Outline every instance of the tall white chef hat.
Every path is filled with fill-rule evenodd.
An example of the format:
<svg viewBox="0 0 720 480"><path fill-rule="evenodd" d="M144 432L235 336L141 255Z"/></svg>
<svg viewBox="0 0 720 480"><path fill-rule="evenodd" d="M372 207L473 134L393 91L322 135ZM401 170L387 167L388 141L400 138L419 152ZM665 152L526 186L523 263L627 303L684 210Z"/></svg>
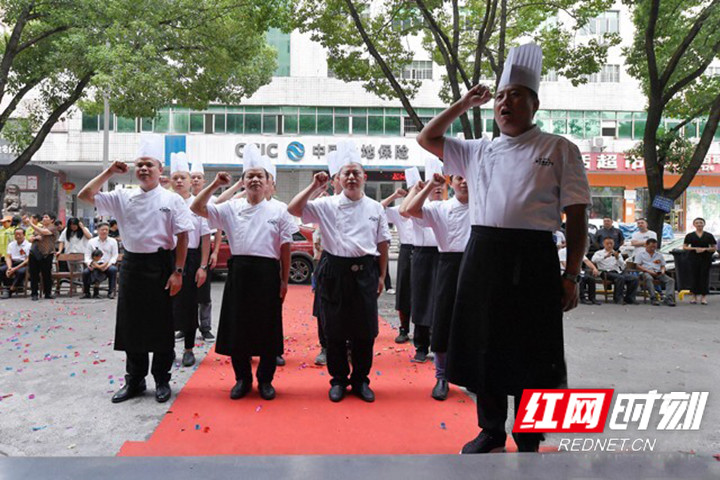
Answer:
<svg viewBox="0 0 720 480"><path fill-rule="evenodd" d="M243 149L243 171L255 168L261 168L269 173L269 167L268 163L265 159L261 154L260 151L256 145L251 143L247 143Z"/></svg>
<svg viewBox="0 0 720 480"><path fill-rule="evenodd" d="M276 179L277 173L277 169L273 162L272 161L268 156L262 156L263 161L266 165L266 169L268 173L272 176L275 181Z"/></svg>
<svg viewBox="0 0 720 480"><path fill-rule="evenodd" d="M354 163L362 165L362 161L361 156L354 142L350 140L344 140L339 142L338 143L333 162L334 162L335 173L338 173L342 168L344 166L348 164ZM335 174L330 170L331 176Z"/></svg>
<svg viewBox="0 0 720 480"><path fill-rule="evenodd" d="M190 172L193 173L199 173L204 175L204 169L202 161L198 160L194 160L191 164L191 167Z"/></svg>
<svg viewBox="0 0 720 480"><path fill-rule="evenodd" d="M443 163L438 159L434 157L428 157L425 161L425 181L431 181L435 172L443 176Z"/></svg>
<svg viewBox="0 0 720 480"><path fill-rule="evenodd" d="M187 156L185 152L179 152L175 153L171 153L170 164L171 162L171 175L177 172L184 172L188 173L190 172L188 160Z"/></svg>
<svg viewBox="0 0 720 480"><path fill-rule="evenodd" d="M539 90L543 56L541 48L537 45L531 43L520 46L511 48L511 49L505 62L503 72L498 87L498 91L503 89L508 85L514 84L524 86L528 88L537 94Z"/></svg>
<svg viewBox="0 0 720 480"><path fill-rule="evenodd" d="M141 134L140 139L140 144L135 158L152 158L158 161L162 164L164 164L165 158L165 144L163 135L157 134Z"/></svg>
<svg viewBox="0 0 720 480"><path fill-rule="evenodd" d="M405 174L406 182L408 189L412 188L415 184L422 180L421 179L419 169L416 167L413 167L405 169Z"/></svg>
<svg viewBox="0 0 720 480"><path fill-rule="evenodd" d="M335 176L338 173L342 166L339 162L338 156L337 155L337 151L333 150L333 151L329 152L327 156L328 167L328 171L331 178Z"/></svg>

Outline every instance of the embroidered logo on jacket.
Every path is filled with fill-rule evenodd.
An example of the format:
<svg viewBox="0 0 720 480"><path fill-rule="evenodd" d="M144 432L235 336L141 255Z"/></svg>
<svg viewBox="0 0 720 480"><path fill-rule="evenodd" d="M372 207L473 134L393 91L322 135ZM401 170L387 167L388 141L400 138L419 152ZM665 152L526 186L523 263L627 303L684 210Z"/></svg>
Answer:
<svg viewBox="0 0 720 480"><path fill-rule="evenodd" d="M170 213L171 211L171 209L167 207L162 207L158 210L164 213Z"/></svg>
<svg viewBox="0 0 720 480"><path fill-rule="evenodd" d="M267 223L271 224L275 226L277 226L279 222L275 219L271 219L267 220Z"/></svg>
<svg viewBox="0 0 720 480"><path fill-rule="evenodd" d="M371 216L370 218L369 216L369 220L374 222L378 222L379 221L379 217L375 216Z"/></svg>
<svg viewBox="0 0 720 480"><path fill-rule="evenodd" d="M553 166L554 162L548 157L539 157L533 162L541 166Z"/></svg>

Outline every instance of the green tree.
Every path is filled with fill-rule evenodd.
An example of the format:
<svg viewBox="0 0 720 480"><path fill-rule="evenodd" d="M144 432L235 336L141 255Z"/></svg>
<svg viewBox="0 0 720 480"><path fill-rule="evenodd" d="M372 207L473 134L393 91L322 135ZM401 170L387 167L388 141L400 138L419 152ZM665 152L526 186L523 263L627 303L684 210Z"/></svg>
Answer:
<svg viewBox="0 0 720 480"><path fill-rule="evenodd" d="M662 196L674 200L680 197L690 184L702 165L717 130L720 117L720 76L704 75L712 60L720 58L720 0L653 0L625 1L632 10L635 30L633 45L625 50L630 74L640 81L647 100L647 121L643 141L630 152L644 159L650 200ZM661 235L664 212L653 207L648 207L647 216L650 229ZM681 137L684 126L701 119L702 131L698 141L691 142ZM665 185L664 171L681 174L675 185ZM671 128L665 128L662 121L667 118L678 119L678 123Z"/></svg>
<svg viewBox="0 0 720 480"><path fill-rule="evenodd" d="M463 92L483 79L494 78L497 86L509 48L529 39L537 41L544 50L544 71L555 70L558 75L569 79L576 85L587 81L587 74L598 72L605 61L608 48L619 43L618 35L609 33L588 36L576 41L576 32L613 3L609 0L559 0L544 2L521 0L468 0L464 2L433 0L387 0L380 2L369 0L306 0L301 3L298 24L300 30L308 32L328 50L328 65L338 78L348 81L362 81L365 89L383 98L398 98L417 129L424 125L411 102L421 84L418 80L406 77L401 73L413 60L415 53L407 37L418 37L436 64L446 67L440 96L447 104L460 99ZM473 110L472 124L467 114L460 119L465 138L478 138L482 131L480 108ZM558 22L558 12L568 18L569 22Z"/></svg>
<svg viewBox="0 0 720 480"><path fill-rule="evenodd" d="M82 102L83 108L100 111L103 96L108 95L112 112L127 117L154 116L160 108L174 102L199 109L212 101L237 102L270 81L275 65L275 51L264 41L267 28L286 22L291 9L290 0L272 0L260 2L240 2L225 0L0 0L0 14L6 31L1 39L0 82L0 136L12 145L16 158L8 165L0 165L0 196L4 194L6 181L26 164L42 145L52 127L75 103Z"/></svg>

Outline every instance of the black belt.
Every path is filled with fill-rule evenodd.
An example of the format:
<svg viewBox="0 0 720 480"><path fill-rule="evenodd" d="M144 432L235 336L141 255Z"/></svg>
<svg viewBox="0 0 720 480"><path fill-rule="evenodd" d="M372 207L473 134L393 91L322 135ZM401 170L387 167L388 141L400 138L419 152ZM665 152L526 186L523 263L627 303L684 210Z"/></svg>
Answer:
<svg viewBox="0 0 720 480"><path fill-rule="evenodd" d="M408 249L412 250L414 247L415 249L414 245L410 244L400 244L400 249Z"/></svg>
<svg viewBox="0 0 720 480"><path fill-rule="evenodd" d="M552 241L553 233L549 231L524 229L491 227L476 225L472 225L471 230L472 235L516 243L530 241Z"/></svg>
<svg viewBox="0 0 720 480"><path fill-rule="evenodd" d="M437 252L438 248L434 246L414 246L414 251L423 252L430 252L428 253Z"/></svg>
<svg viewBox="0 0 720 480"><path fill-rule="evenodd" d="M336 268L347 269L353 272L363 271L364 270L376 262L376 257L373 255L366 255L359 257L342 257L333 255L324 251L327 256L328 265Z"/></svg>

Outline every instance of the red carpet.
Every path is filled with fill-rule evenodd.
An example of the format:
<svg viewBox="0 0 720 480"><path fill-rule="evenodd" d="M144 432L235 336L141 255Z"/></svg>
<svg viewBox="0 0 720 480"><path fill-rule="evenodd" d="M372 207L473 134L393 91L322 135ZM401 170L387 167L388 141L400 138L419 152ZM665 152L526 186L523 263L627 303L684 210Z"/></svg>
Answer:
<svg viewBox="0 0 720 480"><path fill-rule="evenodd" d="M325 368L316 367L312 362L318 351L315 319L311 315L312 295L308 286L290 287L284 308L285 350L286 367L278 367L273 384L277 391L277 399L265 402L258 395L256 382L249 396L235 401L229 399L229 392L234 384L234 376L228 357L219 356L212 351L203 361L176 399L152 436L145 442L126 442L118 454L122 456L274 455L302 454L453 454L478 433L474 402L456 387L452 387L448 399L442 403L429 397L435 380L432 362L420 365L409 362L414 350L411 344L397 345L393 342L396 332L382 320L375 348L375 355L370 383L376 394L376 403L368 404L351 395L336 405L328 400L329 377Z"/></svg>

